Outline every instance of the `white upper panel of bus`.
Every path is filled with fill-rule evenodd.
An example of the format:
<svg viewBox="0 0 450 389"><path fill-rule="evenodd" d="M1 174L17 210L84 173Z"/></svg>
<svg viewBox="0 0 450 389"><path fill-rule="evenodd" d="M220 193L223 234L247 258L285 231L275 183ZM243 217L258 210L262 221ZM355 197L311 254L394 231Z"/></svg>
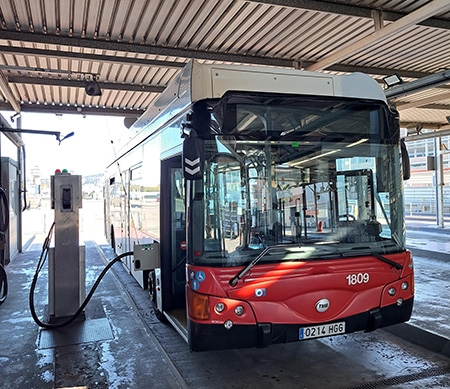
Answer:
<svg viewBox="0 0 450 389"><path fill-rule="evenodd" d="M384 92L375 80L365 74L357 73L346 75L334 75L291 69L271 68L258 66L238 65L212 65L202 64L196 61L190 61L175 79L164 91L154 103L137 121L134 125L134 129L141 129L152 123L156 125L155 129L181 112L194 102L204 99L221 97L228 91L262 92L304 95L347 97L386 101Z"/></svg>

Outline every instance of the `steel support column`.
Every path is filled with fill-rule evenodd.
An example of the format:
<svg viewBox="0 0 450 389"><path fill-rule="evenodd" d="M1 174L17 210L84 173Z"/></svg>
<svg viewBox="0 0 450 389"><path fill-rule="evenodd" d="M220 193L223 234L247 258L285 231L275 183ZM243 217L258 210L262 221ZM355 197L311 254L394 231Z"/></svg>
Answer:
<svg viewBox="0 0 450 389"><path fill-rule="evenodd" d="M443 155L441 149L441 137L435 137L435 177L436 199L436 218L437 226L444 229L444 210L443 187L444 183L443 164Z"/></svg>

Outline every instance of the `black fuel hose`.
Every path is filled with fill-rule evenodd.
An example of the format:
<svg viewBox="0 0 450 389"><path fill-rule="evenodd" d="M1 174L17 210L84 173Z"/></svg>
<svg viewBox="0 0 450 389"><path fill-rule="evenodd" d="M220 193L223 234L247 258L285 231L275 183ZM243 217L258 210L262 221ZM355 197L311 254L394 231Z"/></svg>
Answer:
<svg viewBox="0 0 450 389"><path fill-rule="evenodd" d="M6 239L6 233L8 229L9 223L9 213L8 198L5 190L0 187L0 259L0 305L6 300L8 292L8 288L7 275L2 263L5 257Z"/></svg>
<svg viewBox="0 0 450 389"><path fill-rule="evenodd" d="M95 282L89 293L77 311L71 316L63 322L55 324L42 322L37 316L34 305L34 292L38 277L47 257L52 233L54 226L54 222L47 237L44 242L43 247L36 271L31 285L29 297L29 304L32 317L36 324L43 328L50 329L55 329L65 327L74 321L83 311L89 302L98 286L105 275L114 264L125 257L134 255L134 252L125 252L112 259L103 270Z"/></svg>

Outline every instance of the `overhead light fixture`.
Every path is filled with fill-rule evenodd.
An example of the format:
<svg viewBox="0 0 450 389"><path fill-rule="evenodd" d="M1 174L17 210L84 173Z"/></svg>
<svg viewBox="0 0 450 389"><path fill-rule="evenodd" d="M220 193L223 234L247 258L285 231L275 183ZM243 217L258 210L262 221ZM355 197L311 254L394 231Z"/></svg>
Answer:
<svg viewBox="0 0 450 389"><path fill-rule="evenodd" d="M132 125L136 122L138 118L136 117L125 117L124 120L124 124L127 129L131 128Z"/></svg>
<svg viewBox="0 0 450 389"><path fill-rule="evenodd" d="M449 83L450 77L450 68L442 72L429 75L410 82L404 83L401 87L393 88L386 88L385 94L388 99L398 98L422 91L424 90L428 90L435 87Z"/></svg>
<svg viewBox="0 0 450 389"><path fill-rule="evenodd" d="M87 95L92 96L101 96L102 93L99 84L96 82L98 81L92 80L94 81L89 81L86 83L85 90Z"/></svg>
<svg viewBox="0 0 450 389"><path fill-rule="evenodd" d="M10 117L11 122L13 123L16 121L14 120L21 117L21 113L19 112L17 113L16 113Z"/></svg>
<svg viewBox="0 0 450 389"><path fill-rule="evenodd" d="M393 87L394 86L403 83L403 81L397 74L393 74L383 78L383 82L386 84L387 88Z"/></svg>

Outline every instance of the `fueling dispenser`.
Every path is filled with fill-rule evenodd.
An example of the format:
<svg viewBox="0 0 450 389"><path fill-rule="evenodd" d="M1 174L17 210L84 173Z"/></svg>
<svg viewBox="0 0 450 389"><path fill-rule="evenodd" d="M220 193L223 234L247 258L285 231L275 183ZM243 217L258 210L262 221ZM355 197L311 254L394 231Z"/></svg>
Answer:
<svg viewBox="0 0 450 389"><path fill-rule="evenodd" d="M72 175L65 170L61 171L57 170L51 178L51 207L54 211L54 240L49 249L48 263L49 297L48 311L50 322L60 321L59 319L74 315L81 305L85 298L85 246L80 244L79 233L79 210L82 206L82 184L80 175Z"/></svg>

